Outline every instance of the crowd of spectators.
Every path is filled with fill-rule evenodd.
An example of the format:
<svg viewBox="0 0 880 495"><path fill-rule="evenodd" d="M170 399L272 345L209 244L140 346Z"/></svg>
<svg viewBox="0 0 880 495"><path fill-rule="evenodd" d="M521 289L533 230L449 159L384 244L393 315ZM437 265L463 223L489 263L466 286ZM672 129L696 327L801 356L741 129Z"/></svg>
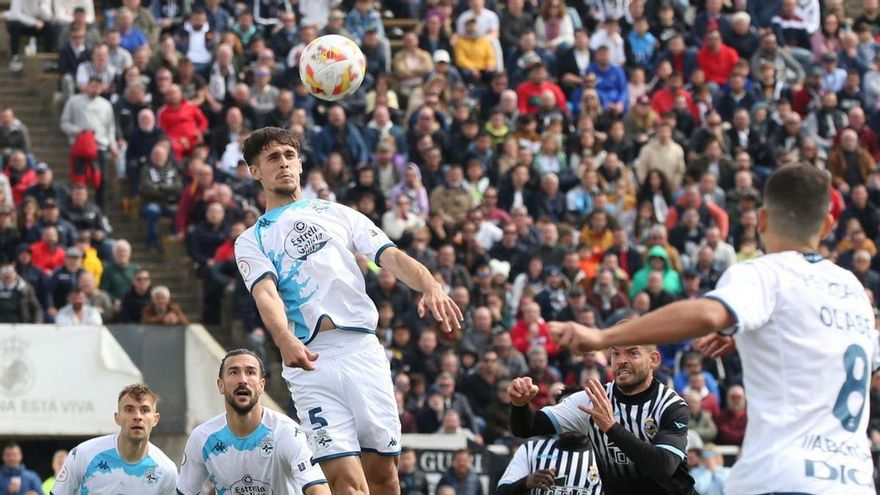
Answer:
<svg viewBox="0 0 880 495"><path fill-rule="evenodd" d="M167 322L186 320L161 288L150 289L149 275L129 262L131 247L121 241L112 244L100 207L118 207L143 219L149 249L161 253L163 235L185 244L203 288L202 323L220 324L222 298L228 298L252 345L261 348L267 336L233 262L233 239L261 216L266 200L242 159L241 143L252 129L282 125L300 136L304 196L349 204L384 229L393 240L433 271L466 315L463 331L446 334L414 315L416 295L389 274L363 259L367 290L379 308L378 336L388 348L405 432L462 432L484 443L508 441L506 382L527 374L541 387L536 406L551 402L554 389L593 377L610 379L605 353L574 357L554 346L545 322L566 319L601 328L683 298L697 298L714 287L727 266L762 255L758 216L763 182L774 169L802 161L826 170L833 176L832 212L837 222L820 253L854 272L873 301L880 302L880 258L877 254L880 208L880 4L865 0L855 13L841 0L583 0L423 0L249 0L15 1L6 17L14 54L30 34L46 49L58 50L62 92L69 94L59 126L71 142L72 190L53 182L51 169L30 155L26 128L8 109L0 113L0 144L5 162L0 215L0 290L20 293L2 304L20 309L21 320L94 318L76 305L91 304L105 320ZM661 379L670 380L692 407L693 428L708 442L739 445L746 421L737 355L706 360L684 343L662 347ZM357 94L331 104L311 96L298 78L298 55L313 38L336 33L356 40L367 57L367 76ZM125 179L120 205L107 205L102 178L112 170ZM386 17L416 18L415 29L385 28ZM880 442L880 417L873 418L871 436ZM20 70L18 54L9 66Z"/></svg>

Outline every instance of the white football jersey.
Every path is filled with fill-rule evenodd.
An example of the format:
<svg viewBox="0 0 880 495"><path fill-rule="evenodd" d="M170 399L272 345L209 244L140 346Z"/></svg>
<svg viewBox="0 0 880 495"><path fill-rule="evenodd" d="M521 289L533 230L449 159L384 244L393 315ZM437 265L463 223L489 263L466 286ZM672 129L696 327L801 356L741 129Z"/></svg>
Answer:
<svg viewBox="0 0 880 495"><path fill-rule="evenodd" d="M817 255L788 251L733 265L725 272L715 289L705 296L723 303L736 319L736 326L725 333L733 333L742 361L747 403L748 422L741 458L735 465L726 485L726 493L741 495L775 492L796 492L834 494L874 494L872 459L866 434L869 416L869 388L872 371L878 369L878 339L872 306L862 286L853 274Z"/></svg>
<svg viewBox="0 0 880 495"><path fill-rule="evenodd" d="M174 495L178 477L177 466L155 445L149 443L147 454L139 463L131 464L121 458L117 448L118 434L112 434L85 441L71 451L56 479L56 483L50 492L54 495L122 495L127 494L160 495Z"/></svg>
<svg viewBox="0 0 880 495"><path fill-rule="evenodd" d="M286 416L265 408L260 425L247 437L236 437L228 426L225 413L211 419L195 428L187 441L177 490L184 495L197 495L206 479L210 479L218 494L299 494L310 486L327 482L320 467L311 463L312 454L305 434L295 422Z"/></svg>
<svg viewBox="0 0 880 495"><path fill-rule="evenodd" d="M303 199L268 212L238 238L235 245L236 263L247 287L252 290L255 283L267 276L274 277L285 305L289 324L296 337L308 344L315 336L323 318L330 317L337 328L350 331L374 333L378 319L378 311L366 293L364 279L353 253L360 253L377 262L384 249L394 245L383 232L364 215L346 206L317 199Z"/></svg>

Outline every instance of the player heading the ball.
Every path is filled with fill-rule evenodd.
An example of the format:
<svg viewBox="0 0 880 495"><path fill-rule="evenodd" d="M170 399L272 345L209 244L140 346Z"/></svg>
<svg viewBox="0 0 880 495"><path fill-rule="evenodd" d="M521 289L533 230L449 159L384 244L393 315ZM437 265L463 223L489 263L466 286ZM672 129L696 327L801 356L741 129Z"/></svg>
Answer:
<svg viewBox="0 0 880 495"><path fill-rule="evenodd" d="M398 493L399 487L395 462L400 450L400 426L388 359L374 332L378 321L378 310L366 293L364 277L355 258L357 254L372 260L422 295L417 310L422 317L428 313L448 330L460 327L461 312L427 268L397 248L382 231L364 215L348 207L317 199L304 199L300 183L302 169L297 138L291 131L271 127L252 132L243 144L243 157L266 193L266 213L236 240L235 251L237 266L256 303L263 322L279 348L284 366L283 375L293 396L301 423L307 428L315 461L319 462L334 492L351 493Z"/></svg>

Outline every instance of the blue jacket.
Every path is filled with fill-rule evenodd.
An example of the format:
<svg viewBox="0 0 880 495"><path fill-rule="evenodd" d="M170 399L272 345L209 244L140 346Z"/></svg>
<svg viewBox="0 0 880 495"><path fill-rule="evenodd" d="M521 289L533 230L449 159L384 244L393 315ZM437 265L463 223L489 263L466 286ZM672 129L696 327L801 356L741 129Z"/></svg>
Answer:
<svg viewBox="0 0 880 495"><path fill-rule="evenodd" d="M607 108L611 103L623 103L625 107L625 111L628 111L628 90L626 74L621 67L610 65L603 72L596 63L591 63L586 70L587 73L594 73L597 79L596 90L599 96L603 109Z"/></svg>
<svg viewBox="0 0 880 495"><path fill-rule="evenodd" d="M350 123L346 123L346 141L351 160L351 163L346 164L354 169L357 164L361 163L366 164L369 160L369 154L363 137L357 127ZM315 135L314 143L313 147L319 164L324 164L328 156L334 149L335 140L333 127L328 124L323 127L320 132Z"/></svg>
<svg viewBox="0 0 880 495"><path fill-rule="evenodd" d="M23 464L16 468L12 468L4 465L0 470L0 494L6 495L8 493L8 487L12 478L16 476L21 477L21 487L19 491L12 494L15 495L23 495L29 491L33 491L40 495L45 495L42 489L42 482L37 474L33 471L27 469Z"/></svg>

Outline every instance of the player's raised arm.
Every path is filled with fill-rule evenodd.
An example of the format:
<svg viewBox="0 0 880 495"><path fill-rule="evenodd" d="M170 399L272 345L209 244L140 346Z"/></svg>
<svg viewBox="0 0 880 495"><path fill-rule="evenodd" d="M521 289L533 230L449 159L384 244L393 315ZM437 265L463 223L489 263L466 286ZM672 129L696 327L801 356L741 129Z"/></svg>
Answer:
<svg viewBox="0 0 880 495"><path fill-rule="evenodd" d="M515 378L508 387L511 403L511 431L516 437L525 438L540 435L552 435L560 432L547 413L542 410L536 413L533 412L529 404L538 392L538 387L534 385L530 377Z"/></svg>
<svg viewBox="0 0 880 495"><path fill-rule="evenodd" d="M637 319L626 322L605 330L592 329L573 322L553 322L549 324L552 338L562 347L569 348L575 352L580 353L617 346L670 343L674 343L706 335L733 327L736 323L735 318L721 302L713 299L700 299L673 303L651 312Z"/></svg>
<svg viewBox="0 0 880 495"><path fill-rule="evenodd" d="M266 330L272 335L274 341L280 350L283 362L286 366L311 370L315 369L314 361L318 358L317 354L310 352L302 342L298 340L288 328L288 321L283 301L278 292L275 280L269 276L255 283L251 291Z"/></svg>
<svg viewBox="0 0 880 495"><path fill-rule="evenodd" d="M378 259L383 268L387 269L405 284L416 291L421 292L422 296L418 304L418 312L420 317L424 317L429 311L436 320L441 323L447 332L460 329L463 317L459 308L445 292L426 267L396 247L391 247L383 250Z"/></svg>

